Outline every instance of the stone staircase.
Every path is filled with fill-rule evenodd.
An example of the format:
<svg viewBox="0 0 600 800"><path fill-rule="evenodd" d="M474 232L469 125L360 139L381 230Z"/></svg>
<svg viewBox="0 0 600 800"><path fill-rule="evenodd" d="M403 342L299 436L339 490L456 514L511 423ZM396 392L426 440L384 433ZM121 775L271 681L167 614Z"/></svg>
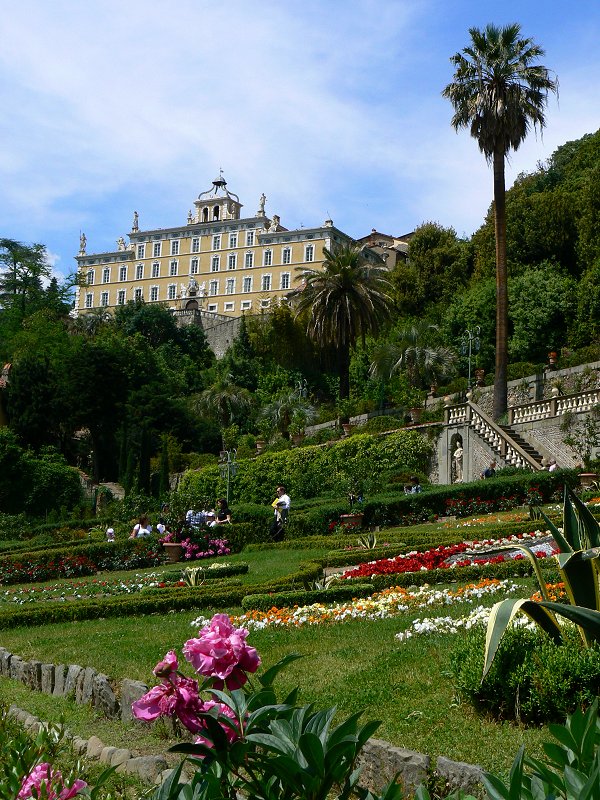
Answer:
<svg viewBox="0 0 600 800"><path fill-rule="evenodd" d="M538 464L540 469L543 468L543 457L534 447L509 425L500 425L501 430L504 432L507 438L511 443L516 444L532 458Z"/></svg>

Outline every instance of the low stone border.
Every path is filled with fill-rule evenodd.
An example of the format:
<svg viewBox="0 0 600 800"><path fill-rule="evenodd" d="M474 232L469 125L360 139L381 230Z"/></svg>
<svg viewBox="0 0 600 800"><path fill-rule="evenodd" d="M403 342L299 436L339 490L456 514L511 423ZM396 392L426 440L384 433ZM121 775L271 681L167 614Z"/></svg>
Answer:
<svg viewBox="0 0 600 800"><path fill-rule="evenodd" d="M0 646L0 676L20 681L33 690L56 696L72 696L76 703L84 705L89 704L107 717L127 722L133 720L131 705L148 691L148 686L138 681L124 679L117 685L106 676L90 667L46 664L36 660L25 661ZM430 756L396 747L382 740L370 739L366 744L359 758L359 764L362 768L361 785L373 791L379 791L398 774L406 794L412 792L432 776L444 780L451 789L460 788L470 791L481 785L482 768L441 757L437 758L434 769ZM138 773L143 780L154 781L168 766L163 756L132 756L130 751L105 746L96 736L87 741L74 737L81 752L124 770ZM25 712L20 711L38 725L44 724Z"/></svg>
<svg viewBox="0 0 600 800"><path fill-rule="evenodd" d="M73 735L65 728L65 734L71 742L74 752L78 754L116 768L116 772L121 772L137 775L142 781L159 785L170 775L171 771L164 756L156 755L139 756L126 749L107 746L97 737L93 735L88 741ZM26 711L21 709L14 705L10 705L8 711L11 716L18 720L29 733L35 735L48 724Z"/></svg>

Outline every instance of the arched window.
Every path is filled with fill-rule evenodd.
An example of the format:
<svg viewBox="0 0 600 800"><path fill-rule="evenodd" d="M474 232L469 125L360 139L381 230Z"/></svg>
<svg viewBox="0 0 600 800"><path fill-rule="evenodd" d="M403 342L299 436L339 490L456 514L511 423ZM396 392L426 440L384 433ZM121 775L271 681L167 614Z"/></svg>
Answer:
<svg viewBox="0 0 600 800"><path fill-rule="evenodd" d="M213 209L213 220L218 220L219 218L219 216L220 210L218 205L215 205Z"/></svg>
<svg viewBox="0 0 600 800"><path fill-rule="evenodd" d="M202 212L202 216L203 222L208 222L208 208L204 208Z"/></svg>

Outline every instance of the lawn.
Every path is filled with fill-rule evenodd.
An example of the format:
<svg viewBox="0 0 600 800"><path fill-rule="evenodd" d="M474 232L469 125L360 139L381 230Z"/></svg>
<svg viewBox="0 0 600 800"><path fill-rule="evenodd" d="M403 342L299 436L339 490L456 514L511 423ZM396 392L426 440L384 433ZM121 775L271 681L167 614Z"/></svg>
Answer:
<svg viewBox="0 0 600 800"><path fill-rule="evenodd" d="M472 605L460 604L424 611L411 610L398 617L374 620L350 619L341 623L295 628L267 628L250 632L249 642L258 649L266 667L292 651L303 655L279 677L282 693L299 685L301 702L313 702L320 707L337 705L341 717L364 709L365 718L382 720L377 736L396 745L435 756L442 755L497 770L507 770L520 744L525 743L530 754L541 754L541 742L548 739L547 730L500 724L476 715L470 707L456 702L449 667L449 657L456 634L419 635L402 642L394 637L419 616L464 615ZM172 647L180 653L183 643L198 631L189 624L200 614L197 610L166 614L94 620L0 631L0 645L26 659L91 666L118 680L127 677L153 684L152 666ZM131 740L131 731L117 723L97 720L93 712L73 706L69 701L29 694L24 687L1 682L0 698L23 706L44 718L63 712L66 722L82 735L105 731L107 743ZM301 563L327 555L326 548L250 550L218 559L227 563L248 562L249 573L232 579L249 586L296 572ZM167 747L160 730L153 732L144 730L134 735L137 745L150 752ZM98 576L113 580L131 580L134 574L176 575L180 569L171 565L161 568ZM465 535L476 539L477 521L465 521L455 535L458 542ZM533 582L525 580L518 596L528 596L534 589ZM241 608L213 609L239 615ZM440 535L447 539L449 526L439 526ZM98 577L78 579L82 584L92 584ZM499 597L488 597L478 602L490 605ZM380 537L397 535L401 531L385 531ZM426 526L428 538L435 526Z"/></svg>

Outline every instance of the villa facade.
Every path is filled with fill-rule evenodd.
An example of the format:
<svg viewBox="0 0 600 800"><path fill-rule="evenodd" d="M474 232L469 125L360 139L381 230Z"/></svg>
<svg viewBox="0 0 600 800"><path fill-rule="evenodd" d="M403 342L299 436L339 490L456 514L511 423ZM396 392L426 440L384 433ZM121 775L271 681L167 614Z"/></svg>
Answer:
<svg viewBox="0 0 600 800"><path fill-rule="evenodd" d="M186 311L200 310L211 314L238 317L245 313L257 313L270 306L274 299L284 300L299 284L295 281L298 267L319 268L324 259L324 250L351 243L352 238L335 227L330 219L320 226L290 230L282 226L278 216L266 217L265 198L262 194L255 216L242 217L239 197L228 190L224 177L220 175L209 190L199 195L184 224L173 227L148 230L140 229L138 215L135 211L128 243L121 236L114 251L88 254L86 236L82 233L79 252L76 257L81 283L76 292L75 314L84 314L99 309L114 311L116 306L139 300L162 303L173 310Z"/></svg>

